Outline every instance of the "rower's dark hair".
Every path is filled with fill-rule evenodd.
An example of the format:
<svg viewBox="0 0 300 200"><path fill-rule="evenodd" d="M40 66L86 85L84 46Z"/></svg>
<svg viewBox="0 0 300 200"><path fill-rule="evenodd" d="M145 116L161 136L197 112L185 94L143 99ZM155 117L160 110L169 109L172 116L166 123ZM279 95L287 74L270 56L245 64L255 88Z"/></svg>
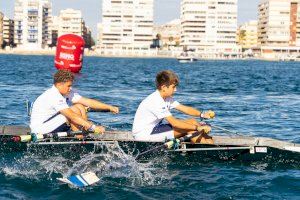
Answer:
<svg viewBox="0 0 300 200"><path fill-rule="evenodd" d="M68 70L62 69L63 70L58 70L54 75L54 84L58 83L62 83L70 81L74 81L74 77L73 73Z"/></svg>
<svg viewBox="0 0 300 200"><path fill-rule="evenodd" d="M159 72L156 77L156 88L160 90L161 88L161 86L166 85L168 87L173 84L177 86L179 83L179 79L178 77L173 71L169 70L166 70Z"/></svg>

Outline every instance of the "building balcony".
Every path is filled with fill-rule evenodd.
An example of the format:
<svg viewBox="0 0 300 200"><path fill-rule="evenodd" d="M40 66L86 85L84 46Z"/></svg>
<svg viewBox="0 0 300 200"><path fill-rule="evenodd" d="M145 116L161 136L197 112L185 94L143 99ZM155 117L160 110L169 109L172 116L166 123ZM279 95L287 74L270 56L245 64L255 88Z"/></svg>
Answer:
<svg viewBox="0 0 300 200"><path fill-rule="evenodd" d="M28 12L28 16L38 16L38 12Z"/></svg>
<svg viewBox="0 0 300 200"><path fill-rule="evenodd" d="M36 8L30 8L29 7L28 12L38 12L38 9Z"/></svg>
<svg viewBox="0 0 300 200"><path fill-rule="evenodd" d="M29 17L28 20L29 23L33 22L37 23L38 22L38 18L33 18Z"/></svg>
<svg viewBox="0 0 300 200"><path fill-rule="evenodd" d="M30 38L26 39L29 41L27 42L33 43L39 41L36 39Z"/></svg>
<svg viewBox="0 0 300 200"><path fill-rule="evenodd" d="M29 29L28 32L31 33L37 33L39 31L34 29Z"/></svg>

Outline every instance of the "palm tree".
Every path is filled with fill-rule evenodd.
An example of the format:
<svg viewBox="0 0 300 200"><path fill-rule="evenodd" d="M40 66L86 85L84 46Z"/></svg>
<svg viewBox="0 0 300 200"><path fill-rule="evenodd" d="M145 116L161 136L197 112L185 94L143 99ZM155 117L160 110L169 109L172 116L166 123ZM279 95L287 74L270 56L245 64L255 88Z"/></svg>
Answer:
<svg viewBox="0 0 300 200"><path fill-rule="evenodd" d="M239 34L238 38L239 36L239 43L242 44L245 39L246 35L246 30L240 30Z"/></svg>

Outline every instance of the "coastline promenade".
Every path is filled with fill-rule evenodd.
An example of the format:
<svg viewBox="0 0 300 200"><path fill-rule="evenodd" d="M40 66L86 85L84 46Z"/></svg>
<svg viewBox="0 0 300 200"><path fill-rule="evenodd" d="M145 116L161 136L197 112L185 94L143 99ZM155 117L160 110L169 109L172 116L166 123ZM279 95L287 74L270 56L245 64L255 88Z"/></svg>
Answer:
<svg viewBox="0 0 300 200"><path fill-rule="evenodd" d="M176 51L175 53L171 51L162 50L158 50L153 53L135 53L137 54L127 52L122 54L123 53L117 52L119 53L108 53L104 54L96 50L85 50L84 52L84 56L101 57L105 57L126 58L172 58L176 59L179 54ZM22 50L18 49L4 50L0 50L0 54L13 55L28 55L43 56L41 55L55 56L56 51L55 47L54 49L34 50ZM273 61L288 61L286 60L274 59L268 58L258 57L260 56L255 57L251 57L229 58L216 58L204 57L200 57L194 56L197 58L203 60L252 60Z"/></svg>
<svg viewBox="0 0 300 200"><path fill-rule="evenodd" d="M175 55L171 55L171 52L167 52L161 53L157 52L147 53L136 54L132 53L123 53L125 54L118 53L112 54L114 53L103 54L96 50L97 51L91 50L86 50L85 48L84 55L85 56L105 57L125 57L132 58L176 58L176 56ZM37 55L35 56L44 55L55 56L56 51L55 47L54 49L34 50L24 50L18 49L4 50L0 50L0 54L7 54L18 55Z"/></svg>

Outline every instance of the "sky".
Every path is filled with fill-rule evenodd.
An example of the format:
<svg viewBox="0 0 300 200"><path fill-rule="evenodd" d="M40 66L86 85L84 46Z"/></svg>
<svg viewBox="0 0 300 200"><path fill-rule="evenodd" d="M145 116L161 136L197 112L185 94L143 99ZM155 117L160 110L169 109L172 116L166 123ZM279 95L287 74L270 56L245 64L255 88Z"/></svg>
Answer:
<svg viewBox="0 0 300 200"><path fill-rule="evenodd" d="M53 15L59 15L60 10L68 8L79 9L82 11L83 17L86 23L92 30L93 36L96 37L96 31L97 23L101 22L101 14L102 0L51 0L52 3ZM180 0L154 0L154 24L163 24L172 20L180 17ZM241 24L247 21L257 19L257 7L260 0L238 0L238 24ZM14 0L0 0L0 11L10 18L13 18Z"/></svg>

